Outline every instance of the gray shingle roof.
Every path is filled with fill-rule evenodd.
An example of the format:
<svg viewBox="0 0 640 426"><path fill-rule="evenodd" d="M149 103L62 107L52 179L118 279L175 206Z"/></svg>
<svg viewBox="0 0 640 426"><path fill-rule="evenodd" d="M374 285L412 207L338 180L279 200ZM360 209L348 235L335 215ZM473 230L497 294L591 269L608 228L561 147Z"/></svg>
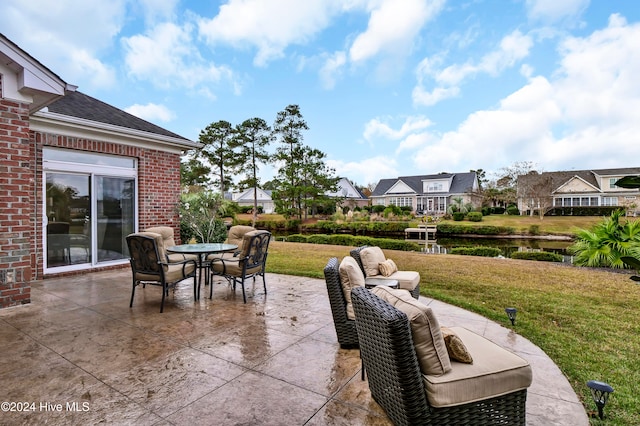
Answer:
<svg viewBox="0 0 640 426"><path fill-rule="evenodd" d="M383 196L396 182L401 181L407 185L417 194L423 194L423 181L427 180L444 179L452 179L451 185L448 194L461 194L467 192L473 188L476 177L475 172L468 172L464 173L444 173L427 175L409 176L403 176L393 179L381 179L376 186L371 196Z"/></svg>
<svg viewBox="0 0 640 426"><path fill-rule="evenodd" d="M49 111L55 113L131 129L184 140L188 142L188 139L110 105L96 99L81 92L75 91L67 94L58 100L52 103L48 107Z"/></svg>

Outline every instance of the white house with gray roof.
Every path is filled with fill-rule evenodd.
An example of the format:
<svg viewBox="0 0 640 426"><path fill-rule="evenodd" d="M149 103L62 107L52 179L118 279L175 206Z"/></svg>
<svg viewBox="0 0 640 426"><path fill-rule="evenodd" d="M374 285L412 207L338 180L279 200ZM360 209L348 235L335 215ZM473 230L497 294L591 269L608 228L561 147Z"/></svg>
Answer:
<svg viewBox="0 0 640 426"><path fill-rule="evenodd" d="M464 205L468 203L480 208L481 199L479 195L479 182L476 172L467 172L465 173L444 173L428 175L408 176L380 180L373 191L370 197L372 205L395 205L400 207L409 206L417 213L428 215L444 215L454 199L461 198Z"/></svg>

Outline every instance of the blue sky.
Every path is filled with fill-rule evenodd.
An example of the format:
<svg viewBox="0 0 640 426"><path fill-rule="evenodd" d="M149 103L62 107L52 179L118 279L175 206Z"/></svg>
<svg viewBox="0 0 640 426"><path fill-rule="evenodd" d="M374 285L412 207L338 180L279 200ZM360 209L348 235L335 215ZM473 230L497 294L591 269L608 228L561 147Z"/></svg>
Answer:
<svg viewBox="0 0 640 426"><path fill-rule="evenodd" d="M270 123L288 104L298 104L310 128L303 143L327 153L328 162L338 173L361 185L399 176L484 169L490 176L515 162L530 161L541 171L640 166L640 2L625 0L240 0L217 1L191 0L98 1L84 0L4 0L2 6L1 32L77 89L195 141L205 126L221 119L235 124L256 116ZM261 180L268 180L273 172L266 167Z"/></svg>

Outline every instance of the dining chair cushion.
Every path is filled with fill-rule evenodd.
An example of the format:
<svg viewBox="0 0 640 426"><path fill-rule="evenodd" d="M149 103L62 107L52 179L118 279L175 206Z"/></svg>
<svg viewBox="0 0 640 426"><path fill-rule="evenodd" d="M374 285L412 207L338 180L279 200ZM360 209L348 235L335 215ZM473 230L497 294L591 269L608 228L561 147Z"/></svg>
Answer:
<svg viewBox="0 0 640 426"><path fill-rule="evenodd" d="M222 257L223 261L224 262L212 260L211 267L214 273L230 275L235 276L241 276L243 266L238 257ZM258 272L262 269L262 265L258 265L247 269L246 273L247 275L252 274Z"/></svg>
<svg viewBox="0 0 640 426"><path fill-rule="evenodd" d="M245 225L235 225L230 228L225 243L237 245L241 249L243 242L243 238L246 233L257 230L254 227Z"/></svg>
<svg viewBox="0 0 640 426"><path fill-rule="evenodd" d="M412 297L408 291L400 289L394 289L384 286L377 286L370 291L374 294L407 315L410 325L413 343L422 373L436 376L444 374L451 370L451 363L437 318L430 308Z"/></svg>
<svg viewBox="0 0 640 426"><path fill-rule="evenodd" d="M163 243L163 247L160 254L164 261L171 263L172 262L180 262L184 260L197 260L199 256L191 254L169 253L165 251L167 247L175 246L176 244L174 237L174 232L173 228L166 226L158 226L156 227L151 227L144 230L144 232L151 232L159 234L162 236Z"/></svg>
<svg viewBox="0 0 640 426"><path fill-rule="evenodd" d="M346 305L347 315L348 319L354 320L355 318L351 297L351 292L352 288L365 285L365 278L356 260L350 256L344 257L339 266L339 274Z"/></svg>
<svg viewBox="0 0 640 426"><path fill-rule="evenodd" d="M194 272L195 267L195 263L187 263L186 265L180 264L168 264L163 265L165 280L168 282L174 282ZM155 232L144 231L136 234L150 237L154 239L160 256L160 253L165 250L164 245L164 240L163 235ZM146 274L138 272L134 278L141 281L156 281L160 278L158 275ZM183 265L184 267L184 276L183 273ZM162 258L161 261L165 261Z"/></svg>
<svg viewBox="0 0 640 426"><path fill-rule="evenodd" d="M379 269L379 264L386 260L385 256L381 248L376 246L372 246L364 248L360 252L360 257L365 274L367 277L371 276L375 276L380 274Z"/></svg>
<svg viewBox="0 0 640 426"><path fill-rule="evenodd" d="M423 375L423 380L430 405L437 407L449 407L500 396L527 388L532 383L532 371L528 362L519 356L507 350L479 335L461 327L449 327L452 331L461 338L470 352L474 354L474 364L455 363L452 369L444 375Z"/></svg>

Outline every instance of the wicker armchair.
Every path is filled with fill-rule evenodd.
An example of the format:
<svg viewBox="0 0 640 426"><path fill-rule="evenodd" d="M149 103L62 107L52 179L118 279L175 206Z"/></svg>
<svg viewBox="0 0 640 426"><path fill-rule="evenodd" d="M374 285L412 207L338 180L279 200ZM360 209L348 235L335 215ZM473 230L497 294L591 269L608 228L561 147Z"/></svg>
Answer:
<svg viewBox="0 0 640 426"><path fill-rule="evenodd" d="M337 337L341 347L345 349L352 349L359 347L355 321L348 318L347 313L347 303L343 291L339 273L339 263L337 258L333 257L328 262L324 269L324 274Z"/></svg>
<svg viewBox="0 0 640 426"><path fill-rule="evenodd" d="M352 302L354 307L362 361L366 368L371 395L377 403L381 405L395 425L525 425L525 406L527 389L517 390L500 396L447 407L433 407L429 403L425 388L424 377L421 373L413 343L410 325L405 314L362 287L352 289Z"/></svg>
<svg viewBox="0 0 640 426"><path fill-rule="evenodd" d="M410 274L414 275L419 273L411 271L399 271L388 277L384 277L380 275L377 275L376 278L383 278L394 279L398 281L401 288L407 289L415 299L419 299L420 295L420 291L419 274L418 277L418 284L412 288L404 287L405 278ZM365 276L365 277L370 278L370 276L368 276L361 257L360 252L369 246L362 246L351 250L350 255L356 260Z"/></svg>

